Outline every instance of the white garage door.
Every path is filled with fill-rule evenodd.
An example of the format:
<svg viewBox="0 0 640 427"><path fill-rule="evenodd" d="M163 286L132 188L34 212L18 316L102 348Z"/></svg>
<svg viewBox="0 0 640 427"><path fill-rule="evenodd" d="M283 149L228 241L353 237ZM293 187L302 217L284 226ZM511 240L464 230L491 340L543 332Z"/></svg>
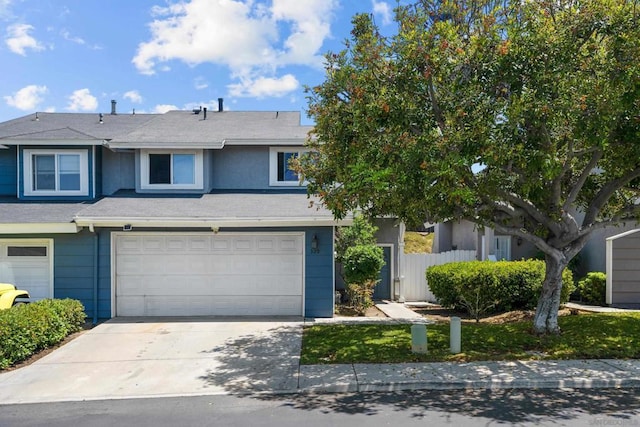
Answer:
<svg viewBox="0 0 640 427"><path fill-rule="evenodd" d="M25 239L18 240L0 240L0 283L7 283L14 284L20 289L28 291L32 300L39 300L53 297L52 290L52 258L51 251L52 245L51 240Z"/></svg>
<svg viewBox="0 0 640 427"><path fill-rule="evenodd" d="M124 233L115 235L115 271L116 275L115 296L116 316L182 316L205 315L303 315L303 249L304 235L300 233L229 234L143 233Z"/></svg>

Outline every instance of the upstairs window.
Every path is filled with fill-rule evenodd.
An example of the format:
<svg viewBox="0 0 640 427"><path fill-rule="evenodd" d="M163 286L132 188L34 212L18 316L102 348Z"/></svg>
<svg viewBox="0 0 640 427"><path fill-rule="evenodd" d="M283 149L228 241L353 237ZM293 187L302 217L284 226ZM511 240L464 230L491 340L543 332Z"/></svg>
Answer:
<svg viewBox="0 0 640 427"><path fill-rule="evenodd" d="M183 150L167 152L152 150L141 150L141 189L203 189L203 181L202 150L191 151Z"/></svg>
<svg viewBox="0 0 640 427"><path fill-rule="evenodd" d="M86 150L66 150L62 151L50 150L40 150L24 149L24 195L60 195L79 196L88 195L88 156Z"/></svg>
<svg viewBox="0 0 640 427"><path fill-rule="evenodd" d="M291 147L272 147L270 150L270 186L295 186L299 185L299 177L297 173L290 168L290 161L298 157L308 150Z"/></svg>

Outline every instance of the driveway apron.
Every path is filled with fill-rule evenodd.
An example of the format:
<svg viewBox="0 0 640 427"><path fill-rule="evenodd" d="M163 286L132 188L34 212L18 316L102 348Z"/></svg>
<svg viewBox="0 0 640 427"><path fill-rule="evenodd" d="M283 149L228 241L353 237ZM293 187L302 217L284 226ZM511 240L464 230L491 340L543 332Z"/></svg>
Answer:
<svg viewBox="0 0 640 427"><path fill-rule="evenodd" d="M0 374L0 403L23 403L140 397L246 393L265 391L295 391L297 387L301 346L302 318L246 318L116 318L99 325L29 366Z"/></svg>

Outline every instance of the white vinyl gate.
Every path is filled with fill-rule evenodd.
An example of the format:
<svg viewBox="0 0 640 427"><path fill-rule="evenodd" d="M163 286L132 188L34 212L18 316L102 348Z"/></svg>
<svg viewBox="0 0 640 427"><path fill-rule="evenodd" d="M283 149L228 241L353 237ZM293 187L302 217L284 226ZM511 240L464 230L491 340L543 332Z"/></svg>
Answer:
<svg viewBox="0 0 640 427"><path fill-rule="evenodd" d="M431 266L446 264L451 262L466 261L471 261L476 259L476 252L472 250L458 250L434 254L402 254L401 259L401 270L404 277L400 294L405 297L405 301L423 301L436 302L435 296L430 292L425 275L426 269Z"/></svg>

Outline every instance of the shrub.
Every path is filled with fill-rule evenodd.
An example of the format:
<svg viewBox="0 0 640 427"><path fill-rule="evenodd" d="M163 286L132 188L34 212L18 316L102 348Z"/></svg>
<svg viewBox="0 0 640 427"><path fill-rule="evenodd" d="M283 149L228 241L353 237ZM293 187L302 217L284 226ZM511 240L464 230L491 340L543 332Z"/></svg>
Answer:
<svg viewBox="0 0 640 427"><path fill-rule="evenodd" d="M582 301L590 304L599 305L606 305L606 274L601 272L590 272L583 279L578 282L578 287L580 295Z"/></svg>
<svg viewBox="0 0 640 427"><path fill-rule="evenodd" d="M27 358L37 352L60 342L69 334L82 329L86 316L82 304L78 301L69 299L59 300L48 299L29 304L16 306L9 309L0 311L0 369L6 368Z"/></svg>
<svg viewBox="0 0 640 427"><path fill-rule="evenodd" d="M536 260L526 261L503 261L495 262L481 261L459 262L430 267L426 272L429 287L441 305L458 309L464 309L477 318L483 312L500 312L518 309L534 309L541 291L545 270L545 262ZM567 269L563 273L563 288L561 294L561 302L566 302L574 287L571 271Z"/></svg>
<svg viewBox="0 0 640 427"><path fill-rule="evenodd" d="M347 291L352 305L359 314L364 314L367 308L373 304L372 300L372 296L375 286L378 282L381 269L384 264L383 248L373 245L368 244L354 246L347 248L344 255L343 260L344 273L347 285Z"/></svg>

